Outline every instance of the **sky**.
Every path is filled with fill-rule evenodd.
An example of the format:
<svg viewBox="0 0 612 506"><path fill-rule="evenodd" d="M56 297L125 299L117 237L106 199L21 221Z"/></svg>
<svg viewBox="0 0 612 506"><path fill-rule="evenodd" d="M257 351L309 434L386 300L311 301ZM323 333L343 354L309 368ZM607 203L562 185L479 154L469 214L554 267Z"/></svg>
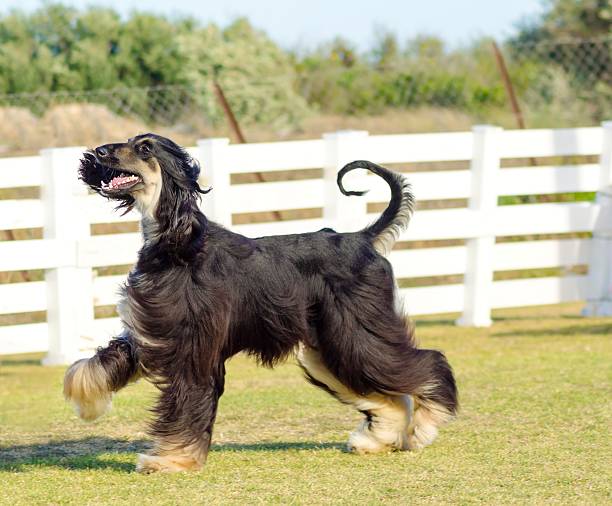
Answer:
<svg viewBox="0 0 612 506"><path fill-rule="evenodd" d="M465 44L482 35L489 35L499 39L513 33L517 24L523 19L536 17L542 10L542 0L213 0L145 0L65 0L61 3L82 7L92 5L113 7L125 16L134 10L142 10L144 5L148 11L174 16L191 15L205 23L214 22L221 26L225 26L237 17L246 16L257 27L263 30L285 49L310 48L339 35L352 41L361 49L366 49L375 39L376 33L384 29L394 32L401 42L419 34L440 36L452 46ZM41 0L0 0L0 13L5 13L13 8L32 10L41 5Z"/></svg>

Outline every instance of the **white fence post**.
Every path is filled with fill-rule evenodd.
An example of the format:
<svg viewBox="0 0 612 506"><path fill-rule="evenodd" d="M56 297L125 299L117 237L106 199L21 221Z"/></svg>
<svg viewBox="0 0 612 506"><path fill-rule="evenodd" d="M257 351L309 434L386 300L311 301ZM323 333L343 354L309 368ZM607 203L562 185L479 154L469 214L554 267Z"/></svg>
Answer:
<svg viewBox="0 0 612 506"><path fill-rule="evenodd" d="M324 134L323 138L325 142L326 158L324 173L325 198L324 203L323 216L325 223L332 227L339 232L349 232L358 230L367 223L367 203L364 197L342 195L337 186L337 172L347 163L361 159L367 159L367 151L368 131L347 130ZM368 190L366 178L358 173L351 173L343 180L346 190Z"/></svg>
<svg viewBox="0 0 612 506"><path fill-rule="evenodd" d="M471 190L469 204L469 209L477 214L479 227L478 236L467 240L467 262L464 283L464 310L462 315L457 321L457 325L466 326L485 327L492 324L491 315L493 272L493 259L495 236L489 220L496 210L498 194L496 182L500 166L499 145L502 129L498 127L487 125L475 125L473 129L473 152L471 164Z"/></svg>
<svg viewBox="0 0 612 506"><path fill-rule="evenodd" d="M603 138L602 150L600 158L600 181L599 185L600 189L612 186L612 121L602 122Z"/></svg>
<svg viewBox="0 0 612 506"><path fill-rule="evenodd" d="M232 223L232 219L230 189L230 171L226 159L226 155L230 140L227 138L212 138L210 139L198 140L197 145L200 151L201 171L202 169L201 178L205 179L212 188L211 192L202 196L202 202L204 213L212 220L226 227L231 227Z"/></svg>
<svg viewBox="0 0 612 506"><path fill-rule="evenodd" d="M599 212L593 233L587 283L587 304L583 311L584 316L612 316L612 121L602 123L603 133L603 143L600 161L600 185L596 200L599 207Z"/></svg>
<svg viewBox="0 0 612 506"><path fill-rule="evenodd" d="M71 258L65 258L63 264L55 268L46 270L45 275L47 298L47 316L49 339L49 352L43 360L43 365L61 365L70 363L80 357L80 339L83 330L94 321L92 268L88 267L77 267L77 242L90 236L90 225L85 203L87 189L77 178L77 169L83 148L63 148L41 150L43 180L42 189L42 201L44 209L44 239L53 239L70 246L65 249L75 251Z"/></svg>

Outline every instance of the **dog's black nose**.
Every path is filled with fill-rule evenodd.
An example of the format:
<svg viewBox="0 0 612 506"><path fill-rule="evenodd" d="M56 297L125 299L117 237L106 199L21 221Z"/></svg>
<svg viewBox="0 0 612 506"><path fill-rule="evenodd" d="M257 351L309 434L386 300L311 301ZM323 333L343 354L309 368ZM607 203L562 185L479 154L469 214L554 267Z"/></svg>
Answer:
<svg viewBox="0 0 612 506"><path fill-rule="evenodd" d="M109 145L106 145L95 148L96 155L101 158L108 157L111 151L109 147Z"/></svg>

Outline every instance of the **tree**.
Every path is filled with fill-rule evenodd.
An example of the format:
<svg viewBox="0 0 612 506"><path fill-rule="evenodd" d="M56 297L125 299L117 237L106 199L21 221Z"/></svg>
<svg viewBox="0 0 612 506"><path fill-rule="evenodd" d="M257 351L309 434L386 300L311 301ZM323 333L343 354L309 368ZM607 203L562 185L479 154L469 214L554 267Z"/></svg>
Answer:
<svg viewBox="0 0 612 506"><path fill-rule="evenodd" d="M280 128L295 123L305 114L307 107L305 101L295 90L296 74L289 55L283 51L263 33L253 28L248 20L240 18L223 30L214 25L183 32L178 39L180 53L185 60L183 71L184 79L197 89L199 102L210 118L218 120L222 118L222 112L219 108L211 86L214 78L220 83L237 117L247 123L261 122L271 124Z"/></svg>
<svg viewBox="0 0 612 506"><path fill-rule="evenodd" d="M542 16L525 24L521 27L517 41L524 42L559 41L570 38L591 38L612 35L612 0L545 0L545 10Z"/></svg>
<svg viewBox="0 0 612 506"><path fill-rule="evenodd" d="M545 62L559 65L581 85L595 86L598 81L610 81L612 69L612 0L545 0L546 9L542 16L523 24L517 36L509 41L510 46L519 57L521 51L529 50L533 51L539 43L539 55Z"/></svg>
<svg viewBox="0 0 612 506"><path fill-rule="evenodd" d="M607 118L612 110L612 0L546 0L544 14L521 25L517 35L508 41L508 47L518 69L531 69L529 73L533 76L529 88L532 100L564 112L570 108L589 111L586 115L596 120Z"/></svg>
<svg viewBox="0 0 612 506"><path fill-rule="evenodd" d="M295 71L291 58L263 33L254 29L246 19L238 19L223 31L213 25L203 27L192 18L169 20L161 16L135 12L125 21L112 9L91 8L81 11L57 4L48 4L30 14L12 13L0 18L0 93L11 93L49 91L90 91L118 88L157 88L138 92L114 91L114 100L103 104L120 112L125 100L129 102L128 110L137 112L148 120L175 121L196 99L208 114L209 119L220 119L221 115L210 86L214 77L221 82L238 118L245 122L294 123L307 111L306 103L295 90ZM41 97L36 101L44 111L45 100Z"/></svg>
<svg viewBox="0 0 612 506"><path fill-rule="evenodd" d="M372 52L372 56L374 64L377 68L384 71L397 66L400 64L401 57L399 45L396 35L393 33L379 28L376 31L376 38Z"/></svg>
<svg viewBox="0 0 612 506"><path fill-rule="evenodd" d="M88 90L116 88L119 77L119 65L121 56L119 52L121 32L121 20L117 13L109 9L91 9L78 16L76 21L75 32L77 42L71 49L67 57L68 65L81 76L82 88Z"/></svg>

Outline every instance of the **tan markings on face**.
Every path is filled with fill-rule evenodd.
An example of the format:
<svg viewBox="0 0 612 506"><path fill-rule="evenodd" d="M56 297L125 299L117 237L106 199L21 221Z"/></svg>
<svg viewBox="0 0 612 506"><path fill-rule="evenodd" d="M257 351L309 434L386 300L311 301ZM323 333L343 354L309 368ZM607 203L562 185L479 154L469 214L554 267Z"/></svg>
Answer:
<svg viewBox="0 0 612 506"><path fill-rule="evenodd" d="M116 150L115 155L118 158L120 166L139 175L143 181L143 187L132 192L132 195L135 199L137 207L143 215L152 216L158 203L162 187L162 180L161 169L157 159L153 156L145 160L139 157L135 151L140 143L132 146L126 144Z"/></svg>

